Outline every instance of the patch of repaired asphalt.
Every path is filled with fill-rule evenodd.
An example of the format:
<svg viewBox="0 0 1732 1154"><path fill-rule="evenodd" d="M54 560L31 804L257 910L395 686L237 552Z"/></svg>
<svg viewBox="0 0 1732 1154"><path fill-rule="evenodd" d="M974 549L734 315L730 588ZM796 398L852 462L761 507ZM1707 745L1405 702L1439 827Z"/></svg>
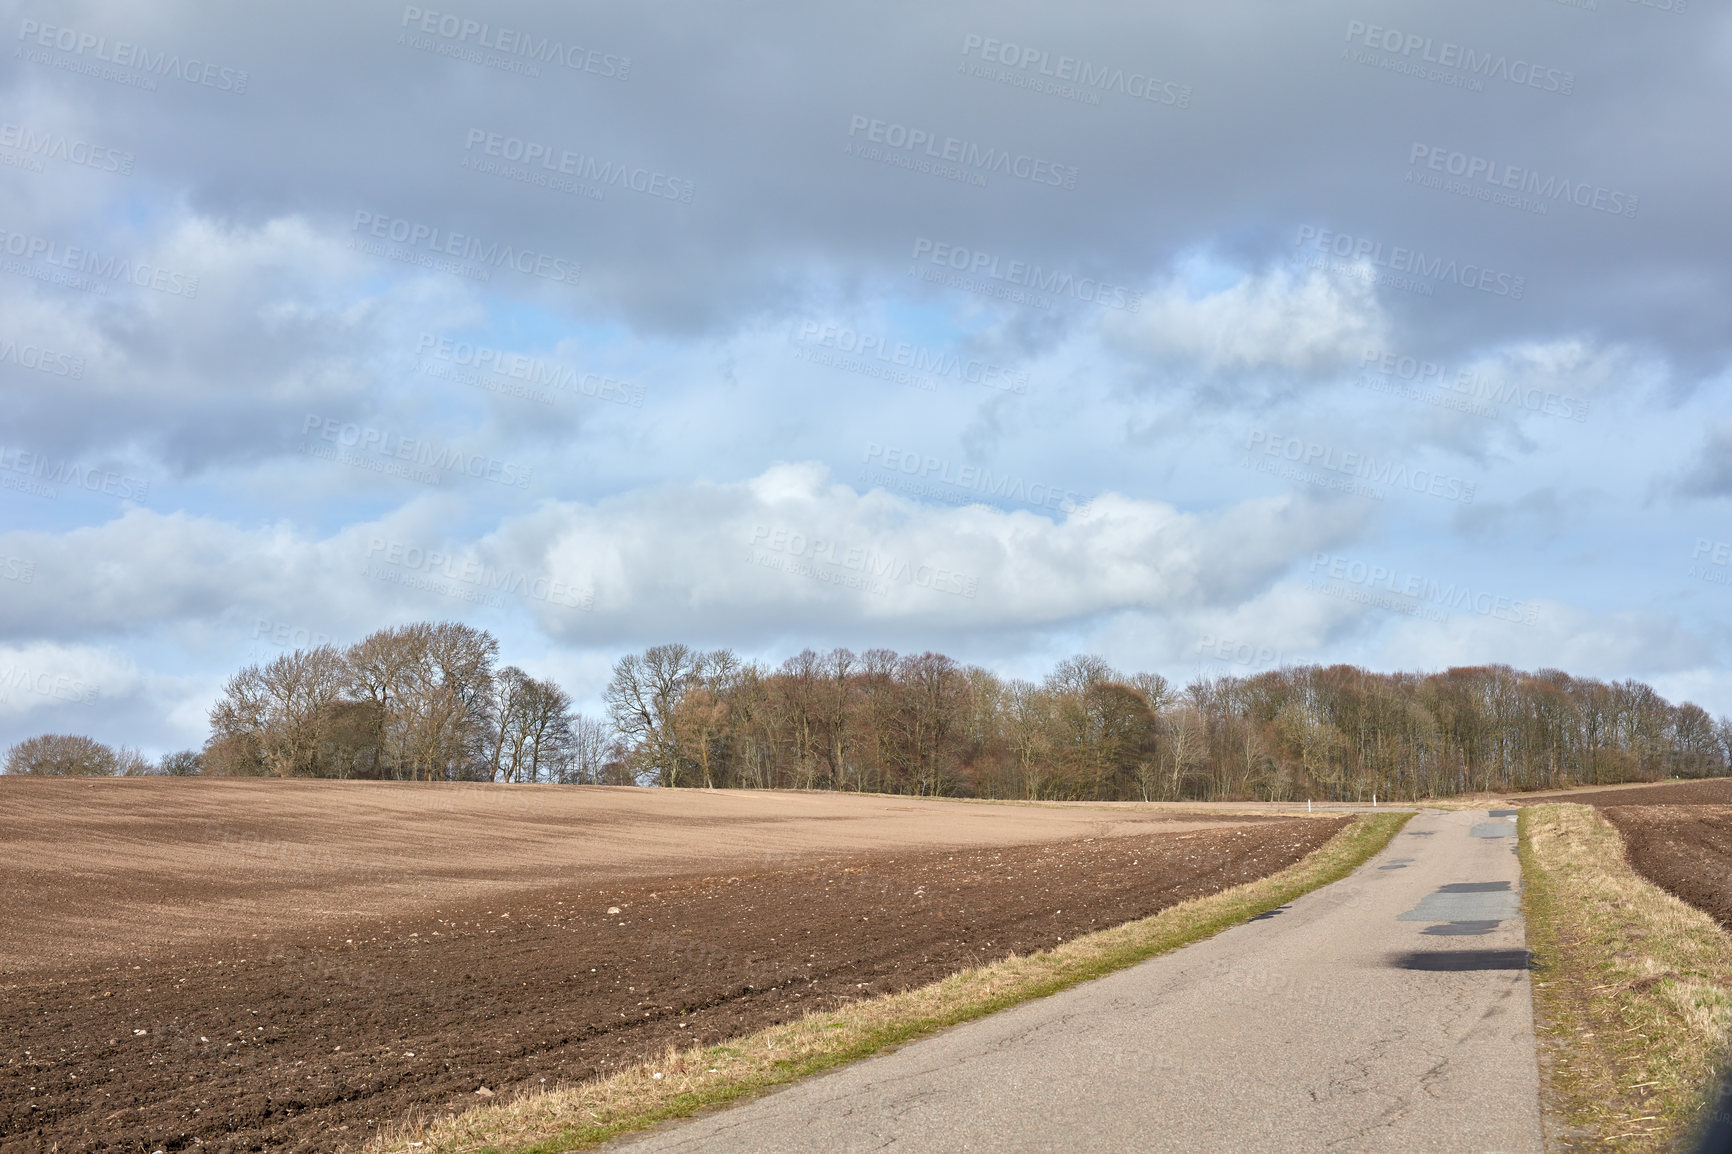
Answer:
<svg viewBox="0 0 1732 1154"><path fill-rule="evenodd" d="M1481 883L1456 883L1444 886L1423 898L1416 907L1397 916L1397 920L1437 923L1495 923L1515 918L1519 911L1519 898L1507 881Z"/></svg>
<svg viewBox="0 0 1732 1154"><path fill-rule="evenodd" d="M1501 924L1501 920L1485 920L1483 921L1454 921L1447 923L1429 926L1420 932L1424 935L1431 936L1480 936L1491 933Z"/></svg>
<svg viewBox="0 0 1732 1154"><path fill-rule="evenodd" d="M1504 949L1500 950L1456 950L1418 951L1399 955L1391 961L1398 968L1421 971L1452 972L1507 970L1523 970L1531 968L1531 953L1524 949Z"/></svg>

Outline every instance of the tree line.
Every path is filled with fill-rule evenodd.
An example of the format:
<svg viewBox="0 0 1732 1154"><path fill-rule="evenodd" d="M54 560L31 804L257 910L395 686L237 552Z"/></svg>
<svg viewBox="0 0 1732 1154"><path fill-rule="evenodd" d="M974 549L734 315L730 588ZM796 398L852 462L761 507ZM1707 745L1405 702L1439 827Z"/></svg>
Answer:
<svg viewBox="0 0 1732 1154"><path fill-rule="evenodd" d="M190 750L167 755L154 763L137 750L126 746L115 748L83 735L67 734L43 734L20 742L8 749L4 762L4 772L11 774L29 774L55 776L105 776L190 775L199 773L200 754Z"/></svg>
<svg viewBox="0 0 1732 1154"><path fill-rule="evenodd" d="M345 648L323 643L244 668L228 679L209 715L211 730L202 750L171 754L155 766L133 753L127 761L87 737L45 734L14 746L6 756L7 773L64 774L148 773L354 779L629 784L607 724L575 712L570 695L553 681L534 678L516 665L497 666L499 642L487 632L458 622L418 623L380 630Z"/></svg>
<svg viewBox="0 0 1732 1154"><path fill-rule="evenodd" d="M1420 798L1480 790L1506 791L1725 774L1732 768L1732 719L1715 720L1695 704L1671 705L1646 684L1575 678L1553 669L1527 674L1501 665L1455 668L1437 674L1380 674L1345 665L1292 667L1245 677L1200 677L1181 688L1156 673L1121 674L1097 656L1067 658L1040 682L1011 679L931 653L902 656L888 650L803 652L771 670L731 654L666 644L618 661L605 700L630 768L664 786L829 789L1033 799L1107 800Z"/></svg>
<svg viewBox="0 0 1732 1154"><path fill-rule="evenodd" d="M1377 673L1345 665L1291 667L1244 677L1197 677L1182 688L1153 673L1124 674L1094 655L1068 658L1039 682L1004 677L935 653L804 651L774 667L680 644L659 645L616 661L605 693L606 719L584 717L563 688L498 661L498 642L484 630L446 621L383 629L344 649L322 644L247 667L229 679L211 713L211 735L202 750L170 755L159 767L67 734L33 738L7 753L7 772L160 772L258 776L659 785L665 787L819 789L1042 800L1402 799L1727 774L1732 768L1732 718L1715 720L1695 704L1672 705L1644 683L1575 678L1553 669L1529 673L1498 665L1453 668L1437 674Z"/></svg>
<svg viewBox="0 0 1732 1154"><path fill-rule="evenodd" d="M553 681L534 678L515 665L497 667L498 643L488 632L459 622L416 623L377 631L345 649L323 644L243 669L228 681L210 716L212 730L202 755L204 774L412 780L486 780L510 782L606 783L603 764L610 745L605 725L574 712L571 696Z"/></svg>

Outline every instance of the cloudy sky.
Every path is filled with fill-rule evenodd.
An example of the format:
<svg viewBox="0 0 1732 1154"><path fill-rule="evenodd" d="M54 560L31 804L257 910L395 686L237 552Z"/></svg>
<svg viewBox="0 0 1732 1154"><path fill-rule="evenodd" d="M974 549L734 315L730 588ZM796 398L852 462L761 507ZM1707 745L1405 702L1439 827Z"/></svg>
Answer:
<svg viewBox="0 0 1732 1154"><path fill-rule="evenodd" d="M242 664L418 618L461 618L499 634L506 659L560 680L592 707L616 655L676 638L775 662L806 645L934 649L1026 677L1079 650L1177 679L1319 661L1423 671L1486 661L1652 683L1668 696L1732 713L1732 230L1721 110L1732 104L1732 11L1696 0L1474 0L1455 6L1339 0L1290 7L1233 0L1168 14L1114 4L509 2L453 8L325 1L239 4L6 3L0 75L0 742L66 729L159 752L199 744L220 682Z"/></svg>

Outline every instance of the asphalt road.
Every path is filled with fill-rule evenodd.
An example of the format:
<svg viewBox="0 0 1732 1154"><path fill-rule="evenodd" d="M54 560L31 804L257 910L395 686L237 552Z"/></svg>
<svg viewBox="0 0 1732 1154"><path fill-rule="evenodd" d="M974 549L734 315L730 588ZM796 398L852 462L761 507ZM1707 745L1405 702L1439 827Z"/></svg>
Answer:
<svg viewBox="0 0 1732 1154"><path fill-rule="evenodd" d="M960 1027L747 1104L616 1144L631 1151L733 1152L1198 1151L1493 1152L1541 1154L1543 1143L1512 811L1426 812L1417 815L1385 851L1350 877L1212 938L1084 986Z"/></svg>

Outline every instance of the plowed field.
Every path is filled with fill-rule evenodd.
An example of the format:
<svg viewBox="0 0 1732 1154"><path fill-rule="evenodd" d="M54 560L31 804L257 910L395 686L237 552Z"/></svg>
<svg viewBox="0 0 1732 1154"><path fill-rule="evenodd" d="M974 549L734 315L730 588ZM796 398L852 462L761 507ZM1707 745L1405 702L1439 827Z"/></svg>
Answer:
<svg viewBox="0 0 1732 1154"><path fill-rule="evenodd" d="M1712 778L1697 780L1628 785L1537 794L1513 795L1517 803L1565 802L1590 805L1600 808L1620 806L1671 805L1732 805L1732 778Z"/></svg>
<svg viewBox="0 0 1732 1154"><path fill-rule="evenodd" d="M1621 831L1629 863L1649 880L1714 917L1732 930L1732 777L1626 786L1543 795L1524 795L1520 801L1564 801L1595 806Z"/></svg>
<svg viewBox="0 0 1732 1154"><path fill-rule="evenodd" d="M1644 805L1609 807L1601 811L1621 832L1630 864L1651 881L1716 918L1724 926L1732 930L1732 805Z"/></svg>
<svg viewBox="0 0 1732 1154"><path fill-rule="evenodd" d="M1278 870L1322 844L1346 819L1180 816L1129 807L1024 807L842 796L501 787L495 789L322 782L26 782L0 780L0 1079L0 1150L325 1150L357 1147L381 1123L415 1111L442 1113L525 1088L585 1078L695 1040L715 1041L827 1005L924 983L968 964L1042 947Z"/></svg>

